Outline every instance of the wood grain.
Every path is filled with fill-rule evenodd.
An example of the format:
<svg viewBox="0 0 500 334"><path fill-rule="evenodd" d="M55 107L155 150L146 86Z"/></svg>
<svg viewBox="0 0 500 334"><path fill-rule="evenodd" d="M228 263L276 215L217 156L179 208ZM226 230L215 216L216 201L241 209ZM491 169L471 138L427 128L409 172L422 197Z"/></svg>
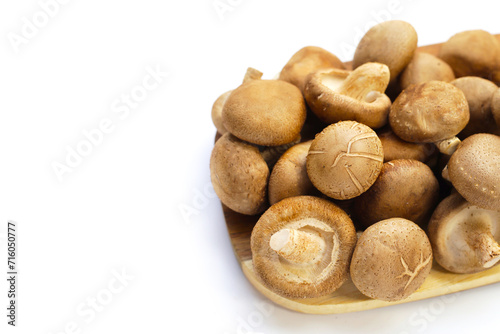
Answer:
<svg viewBox="0 0 500 334"><path fill-rule="evenodd" d="M448 272L435 263L430 274L422 286L407 299L396 302L387 302L368 298L359 292L350 279L341 286L335 293L321 298L294 300L281 297L265 287L253 271L250 243L251 232L259 217L242 215L231 210L222 204L223 211L228 231L234 252L242 268L244 274L254 287L265 296L277 304L289 309L304 313L327 314L344 313L372 309L440 296L490 284L500 282L500 266L496 266L488 270L474 274L455 274ZM439 54L440 44L419 47L418 51L425 52L435 55ZM500 42L500 34L495 36ZM345 64L350 68L351 62Z"/></svg>

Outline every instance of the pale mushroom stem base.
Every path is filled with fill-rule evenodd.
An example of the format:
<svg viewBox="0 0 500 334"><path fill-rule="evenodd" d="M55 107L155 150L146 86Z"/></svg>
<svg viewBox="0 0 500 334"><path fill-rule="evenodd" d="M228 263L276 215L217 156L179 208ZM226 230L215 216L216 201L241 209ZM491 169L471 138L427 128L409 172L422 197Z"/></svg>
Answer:
<svg viewBox="0 0 500 334"><path fill-rule="evenodd" d="M456 150L458 146L461 142L459 138L455 137L447 139L443 140L442 140L435 143L441 153L449 155L452 155Z"/></svg>
<svg viewBox="0 0 500 334"><path fill-rule="evenodd" d="M489 268L496 264L500 259L500 247L494 238L490 231L474 231L469 233L469 241L468 239L470 245L475 245L475 251L478 258L484 268Z"/></svg>
<svg viewBox="0 0 500 334"><path fill-rule="evenodd" d="M287 260L296 263L302 264L313 263L320 259L325 249L325 241L317 235L311 233L293 229L282 229L271 236L270 241L270 248L277 252L281 256Z"/></svg>

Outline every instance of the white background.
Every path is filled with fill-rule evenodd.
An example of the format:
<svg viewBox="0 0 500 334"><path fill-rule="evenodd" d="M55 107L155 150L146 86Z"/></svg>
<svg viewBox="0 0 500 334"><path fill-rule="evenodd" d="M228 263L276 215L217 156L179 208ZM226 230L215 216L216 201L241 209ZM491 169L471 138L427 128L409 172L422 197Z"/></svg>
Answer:
<svg viewBox="0 0 500 334"><path fill-rule="evenodd" d="M2 278L5 272L5 231L8 218L19 223L19 323L16 329L6 328L6 279L0 283L0 333L311 333L483 333L498 326L499 284L440 298L351 314L318 316L295 313L269 303L245 279L232 252L219 201L210 193L209 162L215 131L210 118L211 105L220 94L239 85L248 65L263 71L265 79L275 76L295 51L309 44L329 49L343 60L350 60L360 35L379 20L400 19L410 22L419 33L419 45L442 42L458 31L480 28L500 34L500 21L493 1L308 1L221 0L231 9L218 14L212 0L197 1L123 0L69 0L43 26L16 48L11 42L13 34L21 35L23 26L42 10L38 0L19 0L0 3L0 258ZM53 162L65 163L68 147L75 149L85 139L83 132L97 128L103 119L110 119L115 126L81 162L59 180L53 169ZM127 117L114 111L115 102L141 85L149 67L170 73ZM106 305L93 312L88 303L93 297ZM123 285L114 279L115 273L124 271L128 279Z"/></svg>

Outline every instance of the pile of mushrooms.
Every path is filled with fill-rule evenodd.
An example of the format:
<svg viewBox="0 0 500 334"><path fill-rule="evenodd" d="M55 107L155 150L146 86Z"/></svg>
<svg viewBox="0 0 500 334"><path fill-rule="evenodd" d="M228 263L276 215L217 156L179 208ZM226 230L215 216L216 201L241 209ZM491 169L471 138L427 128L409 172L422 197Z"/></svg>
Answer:
<svg viewBox="0 0 500 334"><path fill-rule="evenodd" d="M500 263L500 59L500 44L496 37L483 30L464 31L453 36L442 45L437 56L417 51L417 33L409 23L402 21L386 21L371 28L357 46L351 68L325 49L307 46L292 56L275 79L265 80L259 71L249 67L241 85L221 95L212 106L212 118L218 134L210 160L211 181L220 201L230 209L245 215L259 215L251 236L252 259L255 272L265 286L281 296L293 299L322 297L333 293L349 278L366 297L389 301L403 300L420 288L434 265L457 274L482 272Z"/></svg>

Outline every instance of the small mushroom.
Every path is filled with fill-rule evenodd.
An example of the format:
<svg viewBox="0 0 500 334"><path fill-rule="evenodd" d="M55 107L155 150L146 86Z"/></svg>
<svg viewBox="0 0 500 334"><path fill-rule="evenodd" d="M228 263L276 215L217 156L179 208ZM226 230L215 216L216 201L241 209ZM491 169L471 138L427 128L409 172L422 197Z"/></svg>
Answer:
<svg viewBox="0 0 500 334"><path fill-rule="evenodd" d="M456 77L471 76L478 76L489 79L495 82L499 82L500 66L500 44L495 36L484 30L470 30L457 33L441 46L439 57L449 64L453 69Z"/></svg>
<svg viewBox="0 0 500 334"><path fill-rule="evenodd" d="M317 71L309 75L307 81L304 93L307 102L312 111L324 122L329 124L343 120L354 120L374 128L379 128L386 124L391 102L384 92L389 82L389 71L386 65L375 63L367 63L352 71L333 69Z"/></svg>
<svg viewBox="0 0 500 334"><path fill-rule="evenodd" d="M468 202L481 208L492 210L500 210L500 137L492 134L475 134L465 139L451 157L444 173L449 179L455 188Z"/></svg>
<svg viewBox="0 0 500 334"><path fill-rule="evenodd" d="M389 122L394 133L402 139L409 142L430 143L435 143L441 152L450 155L459 143L459 139L455 137L459 132L465 128L469 120L469 110L467 101L463 92L452 84L440 81L431 81L424 83L410 86L399 95L392 105L389 115Z"/></svg>
<svg viewBox="0 0 500 334"><path fill-rule="evenodd" d="M418 84L435 80L449 82L455 79L454 73L451 67L441 59L431 54L423 52L415 52L413 58L400 75L400 88L403 90L413 84Z"/></svg>
<svg viewBox="0 0 500 334"><path fill-rule="evenodd" d="M371 298L388 301L397 301L407 298L421 286L430 272L432 265L432 248L426 233L417 225L408 220L400 218L391 218L377 223L371 226L362 233L354 251L350 267L350 272L353 283L363 294Z"/></svg>
<svg viewBox="0 0 500 334"><path fill-rule="evenodd" d="M267 202L267 188L269 173L269 168L259 152L258 148L253 145L243 142L229 133L225 133L215 144L211 155L210 164L211 180L215 191L222 203L231 209L237 212L248 215L255 215L265 210Z"/></svg>
<svg viewBox="0 0 500 334"><path fill-rule="evenodd" d="M221 95L214 103L212 109L211 115L213 123L214 124L216 128L218 133L221 135L225 134L227 131L223 124L222 117L222 110L225 103L230 94L231 94L232 90L230 90Z"/></svg>
<svg viewBox="0 0 500 334"><path fill-rule="evenodd" d="M489 210L480 208L469 203L456 193L444 199L437 207L429 223L429 237L432 244L435 259L443 268L454 273L475 273L489 268L497 264L500 259L500 211Z"/></svg>
<svg viewBox="0 0 500 334"><path fill-rule="evenodd" d="M355 51L353 62L353 68L356 68L368 62L376 62L385 64L389 67L390 73L390 81L394 81L411 60L416 50L418 37L416 32L412 25L404 21L394 20L380 23L368 30L359 43Z"/></svg>
<svg viewBox="0 0 500 334"><path fill-rule="evenodd" d="M306 159L312 140L297 144L288 149L280 158L272 170L269 181L268 190L270 204L272 205L285 198L303 195L315 195L317 191L309 179L306 167Z"/></svg>
<svg viewBox="0 0 500 334"><path fill-rule="evenodd" d="M359 223L366 228L382 220L396 217L408 219L422 227L426 226L433 211L439 200L439 184L431 169L425 164L419 161L406 159L401 159L384 163L382 170L375 183L364 193L355 199L354 204L354 211L356 214L356 223Z"/></svg>
<svg viewBox="0 0 500 334"><path fill-rule="evenodd" d="M313 139L306 161L307 173L314 186L324 194L332 198L343 200L354 198L364 192L374 183L380 172L383 164L383 151L381 142L376 133L366 125L353 121L342 121L327 127Z"/></svg>
<svg viewBox="0 0 500 334"><path fill-rule="evenodd" d="M500 128L500 89L499 87L494 93L492 97L491 106L492 114L495 120L498 127Z"/></svg>
<svg viewBox="0 0 500 334"><path fill-rule="evenodd" d="M470 119L466 126L458 135L459 139L464 139L469 136L476 133L493 133L497 128L492 114L491 103L494 92L499 89L497 85L490 81L479 77L471 76L458 78L450 83L463 91L469 106Z"/></svg>
<svg viewBox="0 0 500 334"><path fill-rule="evenodd" d="M289 298L305 298L318 297L330 294L340 287L348 278L349 263L356 243L356 233L353 223L345 212L329 201L311 196L297 196L285 199L271 206L259 219L252 231L251 238L251 247L253 264L255 272L269 289L282 296Z"/></svg>
<svg viewBox="0 0 500 334"><path fill-rule="evenodd" d="M398 159L411 159L420 161L432 167L436 162L438 151L435 145L431 143L413 143L404 141L394 134L390 128L386 128L377 133L382 143L384 154L384 162L386 162Z"/></svg>
<svg viewBox="0 0 500 334"><path fill-rule="evenodd" d="M296 139L289 143L278 146L258 146L260 152L262 156L268 165L271 170L279 159L288 149L297 144L301 142L301 136L299 135Z"/></svg>
<svg viewBox="0 0 500 334"><path fill-rule="evenodd" d="M307 46L296 52L286 64L280 73L279 79L290 83L298 87L303 93L307 75L320 69L333 68L345 69L345 67L340 59L323 48L312 46Z"/></svg>
<svg viewBox="0 0 500 334"><path fill-rule="evenodd" d="M306 106L300 90L292 84L278 80L250 80L235 89L227 99L222 111L223 125L227 130L240 139L262 146L277 146L289 143L296 139L299 135L306 118Z"/></svg>

